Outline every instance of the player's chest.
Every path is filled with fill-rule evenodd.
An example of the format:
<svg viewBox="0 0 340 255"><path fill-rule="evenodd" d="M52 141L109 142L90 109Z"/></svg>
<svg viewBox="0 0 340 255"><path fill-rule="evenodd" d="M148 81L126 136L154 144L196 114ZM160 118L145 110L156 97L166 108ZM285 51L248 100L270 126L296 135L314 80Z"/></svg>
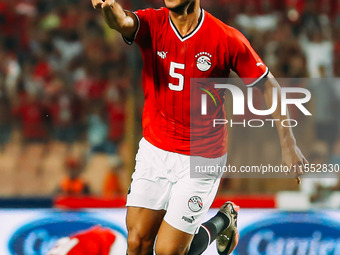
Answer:
<svg viewBox="0 0 340 255"><path fill-rule="evenodd" d="M158 71L164 73L176 73L176 71L184 72L192 77L212 77L225 71L224 58L220 55L221 50L219 46L213 44L208 40L197 36L184 40L180 40L171 30L167 30L157 36L154 42L153 52L155 59L155 61Z"/></svg>

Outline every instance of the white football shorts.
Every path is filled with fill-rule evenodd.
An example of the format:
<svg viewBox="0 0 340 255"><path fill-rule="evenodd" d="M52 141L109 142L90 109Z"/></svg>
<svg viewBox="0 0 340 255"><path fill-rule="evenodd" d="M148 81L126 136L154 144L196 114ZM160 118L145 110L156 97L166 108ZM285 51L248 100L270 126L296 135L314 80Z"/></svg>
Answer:
<svg viewBox="0 0 340 255"><path fill-rule="evenodd" d="M221 173L216 174L213 178L190 178L190 156L166 151L153 145L144 138L139 142L139 149L136 158L136 162L135 171L132 176L132 180L127 199L127 206L146 208L154 210L167 210L164 219L168 224L177 229L186 233L194 234L202 223L216 195L219 186ZM225 166L227 161L227 153L223 156L218 158L212 159L207 158L199 161L204 162L208 166Z"/></svg>

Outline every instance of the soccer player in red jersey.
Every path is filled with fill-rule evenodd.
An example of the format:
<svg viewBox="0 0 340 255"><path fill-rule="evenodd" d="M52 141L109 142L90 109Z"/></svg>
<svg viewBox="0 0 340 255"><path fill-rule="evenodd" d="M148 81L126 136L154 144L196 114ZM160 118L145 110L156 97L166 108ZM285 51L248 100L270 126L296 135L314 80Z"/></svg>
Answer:
<svg viewBox="0 0 340 255"><path fill-rule="evenodd" d="M55 246L48 251L47 255L117 255L124 254L126 247L125 238L121 235L116 233L110 229L100 226L96 226L89 229L79 232L68 237L63 238L58 240Z"/></svg>
<svg viewBox="0 0 340 255"><path fill-rule="evenodd" d="M225 166L227 157L227 127L221 127L217 133L213 128L203 126L198 134L191 134L191 124L198 125L190 116L190 112L193 108L190 101L190 78L227 78L231 70L235 71L245 82L248 86L258 86L263 92L267 103L270 107L274 88L281 89L266 66L252 48L246 38L238 31L226 25L201 8L199 0L164 0L166 8L141 10L134 12L126 11L114 0L92 0L93 7L101 10L108 25L122 34L123 38L128 44L137 43L142 52L144 62L143 75L143 85L145 100L143 119L143 132L144 138L140 141L135 170L127 200L128 255L146 255L153 254L154 246L156 254L201 254L215 238L219 254L230 254L235 247L238 235L236 225L238 207L229 202L222 206L216 216L202 224L205 215L212 203L217 191L220 179L216 176L212 178L190 178L190 159L197 156L209 165ZM307 162L297 146L291 129L277 125L282 149L283 161L284 165L302 165ZM280 92L278 106L272 115L276 119L283 121L288 116L281 116ZM218 119L226 119L222 105L213 114ZM218 90L219 95L223 97L223 91ZM200 146L193 146L197 140ZM208 139L198 139L205 136Z"/></svg>

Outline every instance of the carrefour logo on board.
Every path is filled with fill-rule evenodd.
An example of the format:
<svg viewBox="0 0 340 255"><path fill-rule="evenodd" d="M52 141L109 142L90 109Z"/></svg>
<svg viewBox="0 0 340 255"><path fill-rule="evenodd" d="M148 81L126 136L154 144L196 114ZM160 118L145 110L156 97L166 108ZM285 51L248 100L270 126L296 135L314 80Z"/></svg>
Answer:
<svg viewBox="0 0 340 255"><path fill-rule="evenodd" d="M275 215L273 218L253 223L241 231L240 236L240 240L235 254L242 255L340 255L340 223L330 218L320 217L313 213L293 213L291 214L283 214Z"/></svg>
<svg viewBox="0 0 340 255"><path fill-rule="evenodd" d="M86 213L71 213L55 214L51 213L49 216L27 223L13 233L9 241L9 250L11 254L20 255L45 255L49 249L53 246L58 239L92 227L96 225L101 225L110 228L126 237L126 233L122 228L115 224L98 218L91 217Z"/></svg>

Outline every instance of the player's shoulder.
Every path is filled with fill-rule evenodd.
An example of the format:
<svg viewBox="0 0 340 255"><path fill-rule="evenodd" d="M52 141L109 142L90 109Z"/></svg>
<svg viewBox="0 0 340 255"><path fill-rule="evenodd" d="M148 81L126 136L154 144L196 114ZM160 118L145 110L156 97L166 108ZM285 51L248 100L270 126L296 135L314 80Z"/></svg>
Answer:
<svg viewBox="0 0 340 255"><path fill-rule="evenodd" d="M242 33L240 31L233 27L225 23L219 19L215 17L211 14L209 12L205 11L206 18L209 24L209 27L213 27L215 31L213 32L218 32L224 37L228 37L226 38L231 39L235 38L236 39L244 37Z"/></svg>
<svg viewBox="0 0 340 255"><path fill-rule="evenodd" d="M159 19L167 17L169 10L167 8L163 7L162 7L158 9L151 8L143 9L133 12L139 16L146 16L150 19Z"/></svg>

